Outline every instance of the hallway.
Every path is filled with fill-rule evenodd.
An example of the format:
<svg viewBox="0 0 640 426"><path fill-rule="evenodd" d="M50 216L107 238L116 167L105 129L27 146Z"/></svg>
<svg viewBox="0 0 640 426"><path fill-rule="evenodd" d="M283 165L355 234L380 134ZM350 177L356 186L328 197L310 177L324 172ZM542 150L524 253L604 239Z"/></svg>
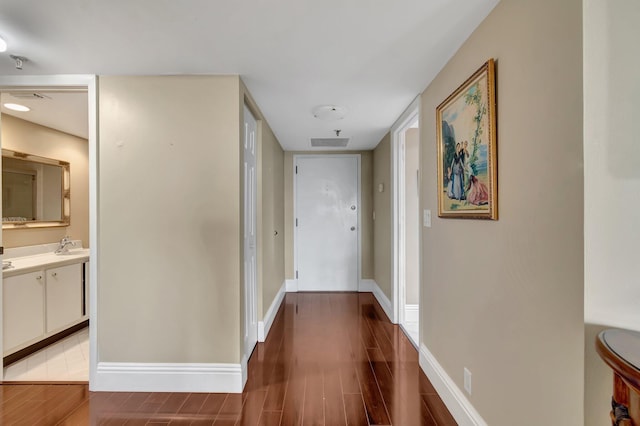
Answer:
<svg viewBox="0 0 640 426"><path fill-rule="evenodd" d="M0 392L3 424L38 424L179 425L373 425L456 425L453 419L418 365L418 354L399 327L390 323L371 293L288 293L265 343L257 345L249 364L249 378L243 394L153 393L88 393L85 385L2 385Z"/></svg>

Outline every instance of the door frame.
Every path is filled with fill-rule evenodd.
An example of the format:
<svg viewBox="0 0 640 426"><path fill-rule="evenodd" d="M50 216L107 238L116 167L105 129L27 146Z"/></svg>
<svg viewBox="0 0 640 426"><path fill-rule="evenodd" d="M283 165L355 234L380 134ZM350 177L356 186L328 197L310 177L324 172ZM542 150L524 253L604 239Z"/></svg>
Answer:
<svg viewBox="0 0 640 426"><path fill-rule="evenodd" d="M392 183L391 187L392 193L391 199L392 205L391 211L392 215L391 225L392 229L392 285L393 289L392 296L393 322L397 324L404 324L405 292L403 287L405 272L404 253L405 249L404 232L404 221L400 219L404 217L404 156L402 152L404 144L404 133L410 125L420 118L420 95L418 95L401 115L391 128L391 177ZM422 272L422 262L419 260L419 282L421 282ZM423 204L419 195L420 210ZM420 238L420 252L422 251L422 243ZM419 154L422 149L419 145ZM420 229L422 235L422 225ZM418 258L421 259L420 253Z"/></svg>
<svg viewBox="0 0 640 426"><path fill-rule="evenodd" d="M251 308L256 319L256 328L255 333L257 345L258 339L258 325L259 321L258 314L258 284L259 276L258 259L259 253L258 212L258 174L260 134L259 133L259 121L251 110L251 108L245 101L243 109L243 132L240 144L244 144L246 125L245 127L246 119L245 114L248 112L255 123L255 165L254 188L253 195L255 206L254 212L255 242L255 266L254 295ZM247 277L245 272L243 282L244 306L245 310L244 315L243 360L242 358L243 371L246 371L245 364L248 360L250 354L247 346L249 342L245 339L248 335L250 311L246 311L250 301L247 290ZM247 216L248 210L244 204L243 209L243 227L247 220ZM246 258L245 243L243 235L243 263ZM246 199L246 185L243 185L243 200ZM245 151L244 146L242 146L243 163Z"/></svg>
<svg viewBox="0 0 640 426"><path fill-rule="evenodd" d="M63 88L86 88L88 96L88 137L89 159L89 237L91 242L89 250L90 266L89 300L90 304L89 315L89 343L90 349L89 372L89 389L93 390L93 384L96 378L98 359L97 347L98 331L98 311L97 307L98 283L98 243L99 239L98 230L98 173L97 152L98 148L97 131L97 92L98 76L89 74L63 75L0 76L0 91L4 91L9 89L34 87L50 89ZM0 315L0 353L3 353L2 328L2 315ZM0 290L0 314L2 310L2 291ZM2 278L0 274L0 289L2 288ZM0 368L4 367L0 356ZM1 383L3 379L3 372L0 378Z"/></svg>
<svg viewBox="0 0 640 426"><path fill-rule="evenodd" d="M357 162L357 180L358 224L356 228L357 236L357 275L356 292L361 287L362 275L362 248L361 243L362 213L362 198L361 194L362 190L361 173L361 154L294 154L292 171L293 187L292 201L293 207L292 227L293 231L293 252L294 278L296 293L298 290L298 278L296 274L298 270L298 232L296 224L297 212L297 176L296 169L299 158L322 158L333 157L356 158Z"/></svg>

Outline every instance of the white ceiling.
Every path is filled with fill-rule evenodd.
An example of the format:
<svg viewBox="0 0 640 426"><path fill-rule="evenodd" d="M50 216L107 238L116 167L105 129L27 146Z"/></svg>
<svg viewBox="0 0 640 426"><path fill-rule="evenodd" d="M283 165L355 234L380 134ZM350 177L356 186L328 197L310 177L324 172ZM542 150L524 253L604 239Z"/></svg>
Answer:
<svg viewBox="0 0 640 426"><path fill-rule="evenodd" d="M1 114L7 114L86 139L88 138L88 97L86 91L19 90L11 90L0 93ZM15 103L30 107L30 112L17 112L4 107L4 103Z"/></svg>
<svg viewBox="0 0 640 426"><path fill-rule="evenodd" d="M181 0L121 0L99 1L67 0L48 1L26 0L2 0L0 11L0 34L8 43L8 51L0 55L0 75L25 74L97 74L101 75L240 74L284 148L288 150L309 150L309 137L335 137L334 129L342 130L340 136L352 138L347 149L371 149L375 146L406 107L428 84L499 0ZM348 109L347 117L337 122L319 121L313 117L312 110L322 104L342 105ZM21 71L17 69L9 54L28 57Z"/></svg>

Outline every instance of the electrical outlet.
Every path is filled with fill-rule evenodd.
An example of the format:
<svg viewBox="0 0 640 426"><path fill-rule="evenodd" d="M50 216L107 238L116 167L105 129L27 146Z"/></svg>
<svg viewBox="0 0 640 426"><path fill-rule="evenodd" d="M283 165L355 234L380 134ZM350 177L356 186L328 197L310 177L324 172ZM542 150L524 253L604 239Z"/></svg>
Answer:
<svg viewBox="0 0 640 426"><path fill-rule="evenodd" d="M473 394L472 393L472 374L465 366L464 369L464 388L469 395Z"/></svg>

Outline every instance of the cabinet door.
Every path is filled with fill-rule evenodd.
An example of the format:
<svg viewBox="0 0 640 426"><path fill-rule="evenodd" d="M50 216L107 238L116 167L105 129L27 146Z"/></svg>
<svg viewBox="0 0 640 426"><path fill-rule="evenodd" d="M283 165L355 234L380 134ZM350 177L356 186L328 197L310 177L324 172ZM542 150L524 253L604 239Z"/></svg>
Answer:
<svg viewBox="0 0 640 426"><path fill-rule="evenodd" d="M59 331L79 321L82 317L82 263L75 264L46 270L46 332L49 333Z"/></svg>
<svg viewBox="0 0 640 426"><path fill-rule="evenodd" d="M44 285L45 279L43 271L39 271L3 279L3 348L4 354L11 353L13 349L40 338L44 335Z"/></svg>

